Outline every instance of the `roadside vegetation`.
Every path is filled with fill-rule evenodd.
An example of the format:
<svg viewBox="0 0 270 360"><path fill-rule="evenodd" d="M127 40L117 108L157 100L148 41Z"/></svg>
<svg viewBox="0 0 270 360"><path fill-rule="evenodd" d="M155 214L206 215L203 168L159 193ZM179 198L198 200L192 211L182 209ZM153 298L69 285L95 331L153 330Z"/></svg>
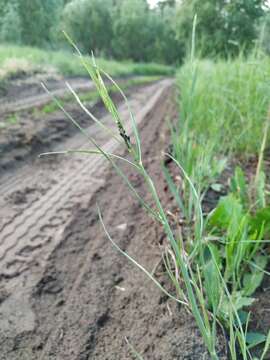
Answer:
<svg viewBox="0 0 270 360"><path fill-rule="evenodd" d="M84 69L79 66L77 58L71 53L63 50L61 51L44 50L32 47L25 47L13 45L0 45L0 79L7 79L21 75L34 74L40 72L52 72L64 75L65 76L85 76L87 75ZM147 75L158 75L171 76L175 73L174 67L152 63L142 63L138 64L130 61L121 62L99 58L98 60L102 67L108 71L114 76Z"/></svg>
<svg viewBox="0 0 270 360"><path fill-rule="evenodd" d="M177 74L177 85L181 91L180 104L180 118L179 123L172 133L173 142L175 154L189 174L200 188L217 176L218 170L224 166L224 158L239 156L246 159L254 154L258 154L260 150L265 127L268 123L267 117L270 89L269 85L270 65L269 58L264 55L254 55L247 58L241 57L236 59L224 61L198 60L188 61Z"/></svg>
<svg viewBox="0 0 270 360"><path fill-rule="evenodd" d="M182 249L188 256L188 265L195 296L201 312L201 318L194 313L198 326L202 321L205 327L201 329L205 338L209 335L208 349L213 359L219 358L214 350L217 329L221 325L228 334L228 356L233 359L256 359L251 350L259 344L265 344L265 349L261 351L259 359L264 359L269 348L270 334L251 331L249 322L254 321L251 306L256 300L256 291L260 286L265 276L270 276L266 269L269 262L269 256L266 249L269 245L269 229L270 221L268 181L267 175L263 159L269 137L269 77L270 65L269 58L262 54L255 53L247 58L241 56L233 60L217 61L190 59L178 73L178 85L181 90L179 123L172 129L173 155L177 163L187 173L177 185L166 171L166 175L173 193L189 229L181 239ZM226 195L219 195L219 200L210 213L202 214L203 203L211 188L218 193L222 193L225 188ZM226 182L218 180L228 164L233 169ZM175 276L177 267L172 269L168 266L172 279L179 286ZM252 168L247 167L250 159L254 162ZM211 315L204 316L210 309Z"/></svg>
<svg viewBox="0 0 270 360"><path fill-rule="evenodd" d="M85 55L93 51L96 57L112 58L118 60L128 60L138 62L154 62L174 65L183 63L190 47L190 37L194 13L198 15L197 40L200 54L205 57L228 56L235 56L244 49L245 53L252 49L258 37L258 31L264 26L265 39L264 47L268 52L269 24L269 19L266 0L252 0L248 1L238 0L231 1L211 0L190 0L186 1L172 0L163 0L157 1L157 6L151 7L146 0L9 0L0 0L0 42L4 44L14 44L42 48L46 50L53 49L69 49L62 34L62 30L66 31Z"/></svg>

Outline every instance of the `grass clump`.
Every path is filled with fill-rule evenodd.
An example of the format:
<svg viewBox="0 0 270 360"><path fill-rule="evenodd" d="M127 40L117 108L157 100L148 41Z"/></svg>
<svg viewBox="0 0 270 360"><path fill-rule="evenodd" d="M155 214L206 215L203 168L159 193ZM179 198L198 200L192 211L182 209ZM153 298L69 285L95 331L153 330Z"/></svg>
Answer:
<svg viewBox="0 0 270 360"><path fill-rule="evenodd" d="M181 94L180 99L180 113L179 122L172 129L172 141L175 156L192 179L197 189L201 194L210 185L215 183L218 176L224 168L228 160L233 157L247 158L251 155L259 153L261 144L262 135L264 131L269 103L270 85L268 79L270 72L270 63L269 58L254 56L248 59L240 57L236 59L227 61L223 60L215 62L207 60L190 60L180 70L177 75L177 83ZM189 190L182 193L186 208L190 210L192 201Z"/></svg>
<svg viewBox="0 0 270 360"><path fill-rule="evenodd" d="M180 99L180 112L179 123L172 130L173 154L185 170L198 192L198 197L194 198L193 190L187 177L182 180L180 186L176 187L169 173L165 171L171 190L189 227L184 237L184 244L186 251L192 259L191 266L194 273L197 266L198 271L192 276L194 284L201 283L201 294L206 310L211 312L212 316L213 337L215 324L220 323L229 336L228 346L231 359L255 359L251 353L251 349L260 343L266 342L260 359L265 358L269 345L266 334L248 332L250 318L249 307L256 300L253 296L262 281L269 258L265 250L269 241L270 209L265 182L266 177L263 167L263 156L268 136L269 120L268 112L270 87L268 82L270 63L267 58L255 56L249 59L238 58L233 60L216 62L196 60L192 57L178 73L178 85L181 92ZM235 158L246 159L255 154L258 158L256 175L248 182L242 169L237 167L232 178L228 195L221 198L216 208L203 220L203 230L198 237L198 208L204 197L208 188L214 184L228 162Z"/></svg>
<svg viewBox="0 0 270 360"><path fill-rule="evenodd" d="M188 152L187 146L192 143L194 150L193 156L197 159L196 152L200 152L205 147L203 153L220 154L238 153L249 155L259 151L260 144L259 140L262 135L262 129L264 125L269 104L270 86L268 79L270 75L270 62L268 58L252 58L245 60L240 57L234 60L213 62L207 60L188 63L178 72L177 79L181 94L181 119L185 119L184 128L182 123L182 138L177 140L179 144L185 141L186 145L182 147ZM189 160L195 165L197 161ZM187 140L182 139L188 134ZM188 156L184 156L184 158L188 161Z"/></svg>

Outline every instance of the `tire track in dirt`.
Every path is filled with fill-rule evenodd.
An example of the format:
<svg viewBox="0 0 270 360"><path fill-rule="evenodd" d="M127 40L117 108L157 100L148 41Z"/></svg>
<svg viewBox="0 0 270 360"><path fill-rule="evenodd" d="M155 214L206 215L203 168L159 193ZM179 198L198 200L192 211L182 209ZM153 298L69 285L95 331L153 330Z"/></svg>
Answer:
<svg viewBox="0 0 270 360"><path fill-rule="evenodd" d="M0 254L1 268L6 267L10 268L10 258L13 264L14 262L14 258L19 251L18 251L17 247L21 240L29 234L34 237L38 234L43 233L47 228L50 233L49 228L53 229L54 227L50 225L50 220L55 212L62 209L63 204L68 203L68 199L76 183L85 181L87 182L91 173L101 164L102 160L100 157L96 159L87 159L77 166L75 167L74 171L64 175L61 181L59 182L48 191L46 195L30 206L26 209L12 221L9 220L7 225L2 225L0 245ZM117 145L113 139L103 146L105 150L109 152L113 152ZM2 272L2 276L12 277L10 271L7 273ZM125 110L124 117L127 117L127 113ZM40 225L43 223L48 223L49 225ZM107 123L111 119L107 117ZM54 234L54 231L52 231L51 238ZM17 268L16 270L14 275L17 275ZM90 134L92 131L92 126L90 129Z"/></svg>
<svg viewBox="0 0 270 360"><path fill-rule="evenodd" d="M10 196L9 192L15 192L23 189L23 186L34 186L46 184L46 190L35 199L25 203L23 209L19 206L17 210L10 216L3 217L0 235L0 320L2 324L0 332L6 332L4 338L32 330L35 326L35 315L30 307L29 299L32 289L38 282L48 259L53 250L58 246L67 225L71 217L75 205L81 203L87 194L88 199L104 184L104 170L107 165L101 157L76 157L57 163L46 175L46 168L33 173L34 168L21 169L15 174L12 183L3 181L0 191L0 195L5 198ZM161 98L172 82L166 80L157 84L151 85L141 90L131 97L131 106L135 113L138 124L144 120L147 114ZM114 152L119 145L113 140L107 141L102 132L98 131L96 126L91 126L88 130L91 134L95 134L97 139L107 151ZM85 139L79 134L65 144L69 148L75 148L79 146L85 146ZM122 105L120 111L123 119L127 119L128 115L126 107ZM106 123L111 122L108 116L102 120ZM131 125L126 124L129 134L131 130ZM16 309L21 309L22 313L18 316ZM3 333L0 337L3 339Z"/></svg>
<svg viewBox="0 0 270 360"><path fill-rule="evenodd" d="M60 83L59 86L61 87L50 91L51 95L46 93L42 94L34 95L27 96L22 99L16 101L10 100L4 103L0 103L1 107L0 108L0 115L26 110L33 108L42 106L48 103L52 100L52 95L61 98L68 93L68 89ZM88 91L94 89L93 83L89 80L83 79L78 80L69 80L70 84L74 90L78 92L81 91Z"/></svg>
<svg viewBox="0 0 270 360"><path fill-rule="evenodd" d="M36 298L34 306L36 313L47 314L54 314L54 325L52 329L44 327L44 321L49 325L52 321L41 316L37 321L36 340L42 351L36 352L33 358L46 359L90 359L98 333L99 327L104 327L108 319L109 299L116 283L121 282L121 265L125 262L114 252L101 230L95 209L93 213L90 209L88 222L82 225L88 234L90 240L85 243L85 238L72 232L72 222L62 239L63 243L56 250L50 259L47 269L44 273L45 279L38 284L36 291ZM119 213L126 213L127 209L133 208L132 201L127 193L126 186L117 180L118 185L112 189L117 191L117 195L102 201L104 188L89 201L85 198L85 208L95 208L95 204L98 198L102 208L106 208L106 223L117 219ZM143 134L146 127L147 129L148 148L152 146L153 141L161 126L161 121L164 121L164 112L169 109L164 106L160 115L158 111L152 110L156 117L149 116L141 125ZM57 294L48 294L49 288L58 285L63 289ZM86 280L89 300L81 292ZM84 319L88 309L91 313L90 319ZM60 261L64 252L67 259L64 263ZM127 244L125 239L121 244L124 249ZM68 259L72 257L72 252L74 257L72 265ZM105 185L106 190L110 189L110 183ZM134 211L140 213L137 204ZM45 280L49 278L49 283L45 284ZM59 306L59 302L63 302L64 306ZM96 295L91 300L91 293ZM117 234L122 236L122 230ZM96 240L94 234L99 234ZM62 280L57 279L57 273ZM103 353L102 359L107 359ZM75 348L70 349L73 343ZM40 335L43 340L38 340ZM95 233L97 227L99 233ZM90 328L87 334L86 328ZM65 341L62 337L65 333ZM108 359L114 359L113 355ZM97 302L98 293L100 297ZM145 235L149 235L149 230Z"/></svg>
<svg viewBox="0 0 270 360"><path fill-rule="evenodd" d="M152 220L145 216L140 205L131 196L116 174L111 169L108 174L106 184L91 198L84 201L63 235L62 240L49 259L42 279L35 289L32 299L32 306L37 316L35 333L21 340L20 344L32 349L27 356L29 360L35 359L52 360L60 359L75 360L124 360L132 358L123 337L128 336L136 349L142 353L145 360L203 360L210 359L200 338L195 324L190 315L167 300L152 283L123 257L112 248L105 236L98 221L96 213L93 209L97 200L102 210L105 222L110 232L121 248L131 254L150 270L156 267L160 257L157 245L163 234L162 229L156 226ZM160 151L166 146L161 142L166 114L174 114L168 98L171 94L167 92L141 125L144 159L148 160L146 166L161 191L164 183L161 179L158 164L161 156ZM151 202L150 197L146 190L140 177L134 176L132 180L142 195ZM128 166L124 166L125 173L132 177L133 172ZM175 313L174 318L170 309Z"/></svg>

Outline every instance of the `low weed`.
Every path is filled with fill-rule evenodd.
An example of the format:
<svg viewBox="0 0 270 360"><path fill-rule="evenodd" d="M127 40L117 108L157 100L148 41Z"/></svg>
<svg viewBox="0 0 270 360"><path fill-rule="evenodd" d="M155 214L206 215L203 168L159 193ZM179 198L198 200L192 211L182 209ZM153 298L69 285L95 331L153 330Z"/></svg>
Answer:
<svg viewBox="0 0 270 360"><path fill-rule="evenodd" d="M16 125L18 123L19 119L17 114L12 114L8 116L2 121L0 121L0 129L3 128L7 128L13 125Z"/></svg>

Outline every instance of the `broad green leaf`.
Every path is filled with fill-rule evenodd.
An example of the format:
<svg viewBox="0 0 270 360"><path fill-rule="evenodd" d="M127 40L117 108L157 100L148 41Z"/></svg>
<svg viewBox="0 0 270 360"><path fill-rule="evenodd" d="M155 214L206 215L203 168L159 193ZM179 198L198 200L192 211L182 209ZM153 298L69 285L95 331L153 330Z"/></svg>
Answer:
<svg viewBox="0 0 270 360"><path fill-rule="evenodd" d="M215 183L211 185L211 189L214 190L214 191L219 193L220 192L223 190L223 185L218 183Z"/></svg>
<svg viewBox="0 0 270 360"><path fill-rule="evenodd" d="M265 173L261 171L259 174L258 180L256 184L256 192L258 199L258 206L261 207L261 208L266 206L265 193L265 177L266 179Z"/></svg>
<svg viewBox="0 0 270 360"><path fill-rule="evenodd" d="M245 307L251 306L255 299L250 297L244 297L238 293L237 298L236 296L234 304L237 311Z"/></svg>
<svg viewBox="0 0 270 360"><path fill-rule="evenodd" d="M253 267L250 273L246 273L243 278L243 293L247 296L251 296L260 285L263 279L264 275L263 271L262 271L265 267L267 263L267 258L264 256L257 256L255 260L254 261L255 263L260 269Z"/></svg>
<svg viewBox="0 0 270 360"><path fill-rule="evenodd" d="M215 262L218 267L220 268L222 264L222 262L220 248L218 248L218 246L212 243L211 242L208 246L211 253L211 256L214 257Z"/></svg>
<svg viewBox="0 0 270 360"><path fill-rule="evenodd" d="M264 235L270 235L270 206L268 206L258 211L255 216L251 218L251 227L253 232L255 232L259 233L263 225L264 227Z"/></svg>
<svg viewBox="0 0 270 360"><path fill-rule="evenodd" d="M245 307L251 306L255 299L254 298L246 297L242 296L241 292L236 292L231 296L231 300L233 304L235 310L238 311L242 310ZM232 311L232 305L228 298L224 298L222 304L221 309L226 318L228 319L231 311Z"/></svg>
<svg viewBox="0 0 270 360"><path fill-rule="evenodd" d="M248 344L248 348L250 349L264 342L265 342L266 338L267 337L263 334L258 332L248 332L246 335L246 343Z"/></svg>
<svg viewBox="0 0 270 360"><path fill-rule="evenodd" d="M243 310L239 310L238 312L238 316L242 325L246 324L247 321L249 317L249 313L248 312Z"/></svg>
<svg viewBox="0 0 270 360"><path fill-rule="evenodd" d="M245 205L247 201L247 196L246 181L244 173L240 167L236 167L234 176L231 181L231 190L235 195L236 197L240 199L242 205L245 206Z"/></svg>
<svg viewBox="0 0 270 360"><path fill-rule="evenodd" d="M218 228L222 230L226 230L230 227L231 231L236 234L238 232L239 226L243 217L243 209L239 199L237 199L235 195L231 194L221 198L217 207L212 214L209 220L210 226Z"/></svg>
<svg viewBox="0 0 270 360"><path fill-rule="evenodd" d="M219 267L221 263L220 256L217 248L214 244L210 244L205 250L204 255L205 264L204 262L204 278L205 282L204 284L208 298L209 304L212 309L217 309L220 300L221 294L222 285L220 281L220 277L217 270L217 266Z"/></svg>
<svg viewBox="0 0 270 360"><path fill-rule="evenodd" d="M222 284L220 283L220 279L217 271L216 270L216 266L214 261L210 259L204 267L205 286L206 290L208 296L209 304L213 310L217 308L218 306L221 294L221 290Z"/></svg>
<svg viewBox="0 0 270 360"><path fill-rule="evenodd" d="M260 285L262 281L264 275L263 272L254 271L251 273L245 274L243 278L243 293L247 296L251 296Z"/></svg>

